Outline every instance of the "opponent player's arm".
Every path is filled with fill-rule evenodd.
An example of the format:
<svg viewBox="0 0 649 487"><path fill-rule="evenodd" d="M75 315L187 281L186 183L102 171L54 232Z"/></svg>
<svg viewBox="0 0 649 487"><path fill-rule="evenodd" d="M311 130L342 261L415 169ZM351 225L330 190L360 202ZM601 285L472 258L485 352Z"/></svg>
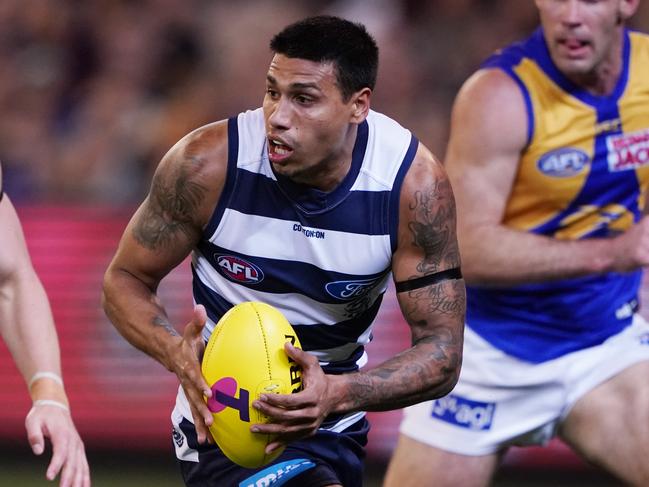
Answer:
<svg viewBox="0 0 649 487"><path fill-rule="evenodd" d="M483 285L509 285L580 276L610 271L627 271L649 263L649 228L646 222L619 237L608 239L591 239L576 241L561 240L512 229L502 224L506 205L518 167L519 158L527 142L527 113L522 93L514 81L499 69L481 70L468 80L459 93L453 108L450 140L445 164L456 197L458 213L458 236L463 264L463 273L467 282Z"/></svg>
<svg viewBox="0 0 649 487"><path fill-rule="evenodd" d="M43 286L32 265L18 217L8 196L3 194L0 205L0 333L28 387L33 406L26 418L25 423L29 442L35 454L43 454L46 436L52 443L53 455L46 473L47 478L52 480L61 472L61 485L86 486L90 484L89 471L84 447L70 416L68 399L63 384L58 340L50 305ZM2 175L0 171L0 188L2 188Z"/></svg>
<svg viewBox="0 0 649 487"><path fill-rule="evenodd" d="M28 252L20 223L9 197L5 194L0 202L0 332L11 353L18 368L30 388L30 393L33 400L46 399L56 401L68 408L68 400L62 384L59 345L50 306L44 289L33 267Z"/></svg>
<svg viewBox="0 0 649 487"><path fill-rule="evenodd" d="M185 259L197 243L214 207L225 173L225 165L213 161L227 161L227 137L225 123L217 123L194 132L182 140L164 157L156 170L148 196L133 216L122 237L116 253L104 277L103 304L105 312L117 329L132 345L145 352L177 375L187 395L196 425L199 441L207 439L207 424L211 424L212 417L203 400L202 395L211 395L210 390L201 373L199 359L203 350L203 340L201 334L206 318L204 309L200 306L195 308L192 321L180 335L169 321L166 311L156 294L159 283L168 273Z"/></svg>

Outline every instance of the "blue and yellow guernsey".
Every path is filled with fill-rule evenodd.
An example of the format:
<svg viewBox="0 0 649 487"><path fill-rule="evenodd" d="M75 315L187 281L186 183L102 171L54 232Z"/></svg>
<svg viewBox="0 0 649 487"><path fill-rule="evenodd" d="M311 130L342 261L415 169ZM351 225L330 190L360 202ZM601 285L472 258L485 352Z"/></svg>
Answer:
<svg viewBox="0 0 649 487"><path fill-rule="evenodd" d="M579 88L562 75L551 60L542 32L538 30L526 42L514 44L489 58L483 67L502 69L516 81L523 93L528 113L528 143L521 156L518 170L505 211L504 224L515 229L567 240L612 237L627 229L640 219L644 205L644 194L649 183L649 36L629 31L624 33L623 68L614 91L608 96L595 96ZM469 326L493 345L521 359L538 363L600 343L630 324L633 313L637 310L641 271L624 274L614 273L508 288L468 288L467 319Z"/></svg>

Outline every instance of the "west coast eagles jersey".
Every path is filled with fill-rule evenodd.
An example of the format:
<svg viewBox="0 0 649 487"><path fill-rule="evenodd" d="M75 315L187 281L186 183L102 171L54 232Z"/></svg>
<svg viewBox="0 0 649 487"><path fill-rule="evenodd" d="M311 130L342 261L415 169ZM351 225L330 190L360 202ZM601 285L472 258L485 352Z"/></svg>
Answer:
<svg viewBox="0 0 649 487"><path fill-rule="evenodd" d="M515 80L522 91L528 113L528 143L521 156L517 173L504 215L504 224L515 229L567 240L612 237L626 230L640 219L649 180L649 36L625 30L622 71L614 91L609 96L595 96L576 86L560 73L551 59L541 30L537 30L529 39L504 49L487 60L484 67L501 69ZM525 360L539 362L600 343L627 326L638 307L638 291L641 281L641 271L624 274L613 273L503 289L468 288L467 323L484 338L506 352Z"/></svg>

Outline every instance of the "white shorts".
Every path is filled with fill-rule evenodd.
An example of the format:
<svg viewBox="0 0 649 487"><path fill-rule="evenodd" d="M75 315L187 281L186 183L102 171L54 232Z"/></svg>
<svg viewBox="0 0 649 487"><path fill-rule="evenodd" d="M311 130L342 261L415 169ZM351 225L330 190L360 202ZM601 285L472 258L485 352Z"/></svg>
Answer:
<svg viewBox="0 0 649 487"><path fill-rule="evenodd" d="M649 325L640 315L635 315L632 324L600 345L571 353L559 358L538 364L521 361L495 348L467 327L465 333L464 359L458 384L451 393L443 398L418 404L405 409L400 429L402 434L437 448L465 455L481 455L492 454L507 446L545 444L555 435L558 425L566 417L577 400L603 382L637 362L649 360Z"/></svg>

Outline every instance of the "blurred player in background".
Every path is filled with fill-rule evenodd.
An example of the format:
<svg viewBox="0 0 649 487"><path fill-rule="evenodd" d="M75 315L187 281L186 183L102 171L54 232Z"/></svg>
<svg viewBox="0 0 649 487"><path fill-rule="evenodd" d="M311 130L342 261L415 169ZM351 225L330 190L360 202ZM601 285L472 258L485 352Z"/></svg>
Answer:
<svg viewBox="0 0 649 487"><path fill-rule="evenodd" d="M458 385L448 397L409 408L404 417L399 444L387 476L387 486L426 485L487 486L500 458L510 445L544 444L556 434L584 458L631 484L649 486L649 325L637 314L642 268L649 264L649 219L642 214L649 180L649 37L625 29L625 21L636 12L640 0L536 0L542 26L530 38L496 53L462 88L455 103L446 167L458 199L458 235L468 284L465 361Z"/></svg>
<svg viewBox="0 0 649 487"><path fill-rule="evenodd" d="M164 157L157 170L148 197L131 220L104 280L105 310L119 331L131 342L178 375L181 385L173 418L176 451L187 486L247 485L257 479L281 476L276 463L306 459L301 473L287 484L303 486L361 486L368 424L363 412L394 409L446 394L455 384L461 361L465 296L455 232L455 208L452 192L443 168L406 128L369 108L377 71L378 47L362 25L333 17L314 17L292 25L274 37L270 45L274 55L268 71L263 107L201 128L186 136ZM253 404L272 421L255 427L259 433L279 434L269 451L284 443L289 445L275 463L256 472L235 466L214 446L205 444L212 417L202 396L212 394L200 371L199 358L216 322L235 303L252 300L264 301L280 309L294 327L306 352L287 346L287 352L303 369L304 390L298 394L262 397ZM358 371L368 361L363 347L371 340L371 327L392 274L396 282L399 302L412 333L413 346L370 371ZM195 317L179 337L155 294L160 280L192 252Z"/></svg>
<svg viewBox="0 0 649 487"><path fill-rule="evenodd" d="M90 485L89 469L83 443L73 423L61 375L60 354L56 331L48 300L43 287L32 265L19 221L12 203L2 189L2 171L0 167L0 333L28 387L33 403L25 422L29 442L34 453L39 456L45 449L45 438L49 438L53 452L51 461L46 472L47 479L53 480L60 474L60 487L85 487Z"/></svg>

